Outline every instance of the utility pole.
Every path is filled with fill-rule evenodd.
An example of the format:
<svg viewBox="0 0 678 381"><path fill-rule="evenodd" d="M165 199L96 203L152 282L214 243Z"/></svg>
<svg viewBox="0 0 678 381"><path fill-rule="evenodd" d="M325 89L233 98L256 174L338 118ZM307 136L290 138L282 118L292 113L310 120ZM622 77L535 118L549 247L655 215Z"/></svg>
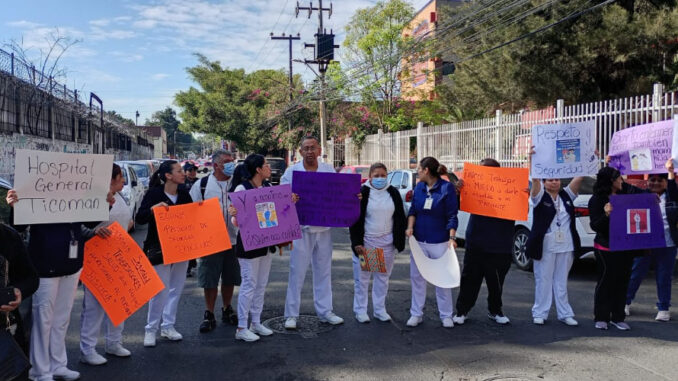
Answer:
<svg viewBox="0 0 678 381"><path fill-rule="evenodd" d="M300 40L300 36L298 32L296 37L291 35L287 36L283 32L282 36L274 36L273 32L271 32L271 40L289 40L289 99L291 103L293 100L293 91L294 87L293 80L293 61L292 44L294 40ZM293 147L288 147L288 163L291 164L291 160L293 152ZM292 116L290 115L288 119L288 132L292 130Z"/></svg>
<svg viewBox="0 0 678 381"><path fill-rule="evenodd" d="M328 12L328 20L332 16L333 8L331 2L329 8L324 8L322 0L319 0L318 7L313 7L312 2L306 7L300 7L298 1L295 9L296 17L298 17L301 10L308 11L309 20L314 10L318 12L319 27L318 31L315 35L315 44L305 43L305 48L314 48L314 60L305 60L305 64L317 64L320 74L320 79L321 91L319 103L320 135L322 154L326 155L325 147L326 143L326 129L325 90L325 73L330 62L334 60L334 49L340 47L334 44L334 35L331 29L329 35L324 28L323 19L323 12Z"/></svg>

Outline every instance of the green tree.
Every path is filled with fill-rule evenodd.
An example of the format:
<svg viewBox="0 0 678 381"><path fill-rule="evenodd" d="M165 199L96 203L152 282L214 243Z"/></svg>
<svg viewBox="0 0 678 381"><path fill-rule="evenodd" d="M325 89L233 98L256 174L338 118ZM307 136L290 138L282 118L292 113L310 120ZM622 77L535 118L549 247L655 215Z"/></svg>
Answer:
<svg viewBox="0 0 678 381"><path fill-rule="evenodd" d="M154 112L149 120L148 118L145 124L151 126L161 126L167 135L168 145L168 152L173 155L180 157L183 157L185 152L194 151L199 148L200 144L193 138L192 134L181 131L181 123L177 118L176 111L168 106L165 109Z"/></svg>

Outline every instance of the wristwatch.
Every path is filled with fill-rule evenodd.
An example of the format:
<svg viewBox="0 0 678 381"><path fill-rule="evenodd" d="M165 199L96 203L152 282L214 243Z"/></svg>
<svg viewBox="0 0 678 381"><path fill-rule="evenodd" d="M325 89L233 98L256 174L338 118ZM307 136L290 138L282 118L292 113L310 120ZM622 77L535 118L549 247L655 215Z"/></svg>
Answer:
<svg viewBox="0 0 678 381"><path fill-rule="evenodd" d="M456 236L450 236L449 239L452 240L456 241Z"/></svg>

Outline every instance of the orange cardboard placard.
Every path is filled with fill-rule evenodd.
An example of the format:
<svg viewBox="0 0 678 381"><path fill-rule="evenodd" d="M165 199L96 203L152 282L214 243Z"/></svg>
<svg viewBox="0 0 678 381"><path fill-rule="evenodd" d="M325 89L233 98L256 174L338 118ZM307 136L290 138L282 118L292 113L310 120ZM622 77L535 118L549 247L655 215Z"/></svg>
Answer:
<svg viewBox="0 0 678 381"><path fill-rule="evenodd" d="M212 198L200 203L196 202L182 205L172 206L167 209L160 207L153 209L163 256L164 264L171 264L201 257L227 250L232 247L220 204L216 198Z"/></svg>
<svg viewBox="0 0 678 381"><path fill-rule="evenodd" d="M115 221L109 228L113 235L105 239L96 236L86 242L83 269L80 277L83 282L99 302L114 325L119 325L140 308L165 287L142 250L123 228Z"/></svg>
<svg viewBox="0 0 678 381"><path fill-rule="evenodd" d="M483 166L464 163L463 186L460 193L461 197L461 210L474 214L511 220L526 220L528 216L528 200L529 172L528 168L503 168Z"/></svg>

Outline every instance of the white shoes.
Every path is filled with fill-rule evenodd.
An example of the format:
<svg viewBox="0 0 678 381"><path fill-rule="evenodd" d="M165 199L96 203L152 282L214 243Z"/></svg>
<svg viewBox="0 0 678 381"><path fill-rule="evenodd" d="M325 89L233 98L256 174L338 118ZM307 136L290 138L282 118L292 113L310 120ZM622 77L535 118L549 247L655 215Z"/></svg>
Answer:
<svg viewBox="0 0 678 381"><path fill-rule="evenodd" d="M284 327L285 329L290 330L296 330L297 328L297 318L295 317L289 317L285 320Z"/></svg>
<svg viewBox="0 0 678 381"><path fill-rule="evenodd" d="M80 362L86 364L94 366L102 365L107 363L107 359L95 351L92 352L87 354L81 353L80 360Z"/></svg>
<svg viewBox="0 0 678 381"><path fill-rule="evenodd" d="M538 325L543 325L545 324L545 320L546 319L540 318L535 317L534 319L533 317L533 324Z"/></svg>
<svg viewBox="0 0 678 381"><path fill-rule="evenodd" d="M380 321L385 322L391 321L392 319L390 315L386 312L374 312L373 316Z"/></svg>
<svg viewBox="0 0 678 381"><path fill-rule="evenodd" d="M668 310L664 311L659 310L655 318L656 321L668 322L670 319L670 313Z"/></svg>
<svg viewBox="0 0 678 381"><path fill-rule="evenodd" d="M71 370L65 367L63 367L53 372L53 379L57 380L74 381L80 379L80 373L76 371Z"/></svg>
<svg viewBox="0 0 678 381"><path fill-rule="evenodd" d="M466 315L455 315L452 319L454 324L461 325L463 325L464 324L466 319L467 319Z"/></svg>
<svg viewBox="0 0 678 381"><path fill-rule="evenodd" d="M358 322L363 323L369 323L370 321L370 319L368 315L364 313L360 314L356 314L355 317Z"/></svg>
<svg viewBox="0 0 678 381"><path fill-rule="evenodd" d="M631 314L630 310L630 306L628 303L626 306L625 304L624 310L625 316L630 316Z"/></svg>
<svg viewBox="0 0 678 381"><path fill-rule="evenodd" d="M334 325L342 324L344 321L343 319L332 312L330 312L324 316L320 317L319 318L320 322L327 323Z"/></svg>
<svg viewBox="0 0 678 381"><path fill-rule="evenodd" d="M509 318L503 315L499 315L499 314L496 315L488 314L488 318L492 320L493 320L499 324L504 325L510 323L510 322Z"/></svg>
<svg viewBox="0 0 678 381"><path fill-rule="evenodd" d="M445 328L453 328L454 326L453 318L447 317L443 319L442 320L442 326Z"/></svg>
<svg viewBox="0 0 678 381"><path fill-rule="evenodd" d="M561 319L560 321L569 326L579 326L578 321L571 317L566 317L568 318Z"/></svg>
<svg viewBox="0 0 678 381"><path fill-rule="evenodd" d="M172 327L165 329L161 329L161 337L164 337L172 341L179 341L183 339L183 337L179 332L178 333L174 327Z"/></svg>
<svg viewBox="0 0 678 381"><path fill-rule="evenodd" d="M238 329L235 334L235 339L238 340L242 340L248 342L252 342L256 341L260 339L260 337L248 329L246 328L242 328L244 329Z"/></svg>
<svg viewBox="0 0 678 381"><path fill-rule="evenodd" d="M260 336L269 336L273 334L273 331L262 324L260 323L252 323L250 326L250 331L251 331Z"/></svg>
<svg viewBox="0 0 678 381"><path fill-rule="evenodd" d="M406 323L406 326L411 327L415 327L419 325L423 320L423 317L419 316L411 316Z"/></svg>
<svg viewBox="0 0 678 381"><path fill-rule="evenodd" d="M156 345L156 333L154 332L145 332L144 340L143 343L144 347L155 347Z"/></svg>
<svg viewBox="0 0 678 381"><path fill-rule="evenodd" d="M127 349L123 347L121 343L115 343L110 345L107 345L105 349L106 354L109 354L118 357L127 357L131 356L131 352Z"/></svg>

